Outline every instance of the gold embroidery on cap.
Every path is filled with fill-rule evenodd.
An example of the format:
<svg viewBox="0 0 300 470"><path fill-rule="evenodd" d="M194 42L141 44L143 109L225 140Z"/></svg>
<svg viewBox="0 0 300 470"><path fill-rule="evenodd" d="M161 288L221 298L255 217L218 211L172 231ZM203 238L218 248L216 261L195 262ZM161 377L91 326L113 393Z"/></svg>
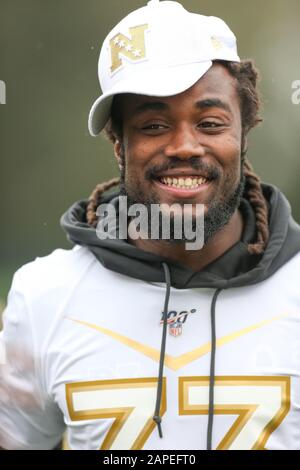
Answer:
<svg viewBox="0 0 300 470"><path fill-rule="evenodd" d="M222 48L223 46L221 41L217 38L213 36L212 38L211 36L211 41L214 48L214 49L218 50Z"/></svg>
<svg viewBox="0 0 300 470"><path fill-rule="evenodd" d="M136 26L137 27L128 28L131 36L130 38L122 34L118 34L113 37L110 41L111 59L111 72L114 72L123 65L121 55L125 56L133 61L138 61L146 58L145 36L145 32L148 28L147 24Z"/></svg>

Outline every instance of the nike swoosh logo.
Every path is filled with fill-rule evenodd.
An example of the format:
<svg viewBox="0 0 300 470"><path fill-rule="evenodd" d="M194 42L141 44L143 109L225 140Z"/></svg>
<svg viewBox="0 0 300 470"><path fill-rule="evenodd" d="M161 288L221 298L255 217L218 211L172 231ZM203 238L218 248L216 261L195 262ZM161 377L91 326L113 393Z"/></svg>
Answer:
<svg viewBox="0 0 300 470"><path fill-rule="evenodd" d="M159 363L160 355L160 350L151 347L113 331L95 324L79 320L69 317L64 317L74 322L95 330L114 339L120 343L133 349ZM207 343L189 352L181 354L180 356L172 356L168 354L165 355L165 365L169 368L175 371L207 354L211 351L211 342L207 342ZM286 317L289 314L284 314L284 315L273 317L267 320L255 324L245 328L241 329L217 339L216 346L218 348L230 343L240 338L245 335Z"/></svg>

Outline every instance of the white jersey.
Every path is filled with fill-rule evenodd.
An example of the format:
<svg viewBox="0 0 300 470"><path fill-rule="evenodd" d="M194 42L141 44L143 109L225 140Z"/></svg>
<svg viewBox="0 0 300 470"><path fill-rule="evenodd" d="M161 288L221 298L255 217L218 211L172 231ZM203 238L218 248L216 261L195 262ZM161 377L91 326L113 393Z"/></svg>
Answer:
<svg viewBox="0 0 300 470"><path fill-rule="evenodd" d="M8 350L13 345L29 350L35 361L34 375L43 405L40 410L20 409L0 405L0 431L5 437L1 445L13 449L53 449L67 429L68 448L73 449L120 449L173 450L206 449L211 338L210 309L215 289L206 288L184 289L171 288L168 328L161 409L163 438L159 436L153 417L155 408L162 329L161 320L166 288L164 284L140 281L105 269L86 248L76 246L73 250L58 250L23 267L15 275L4 317L4 329L1 334ZM299 287L300 253L277 271L272 277L256 285L223 290L219 295L216 307L216 327L217 337L214 409L212 449L300 449L300 296ZM20 374L16 368L12 373L25 390L32 386L32 372Z"/></svg>

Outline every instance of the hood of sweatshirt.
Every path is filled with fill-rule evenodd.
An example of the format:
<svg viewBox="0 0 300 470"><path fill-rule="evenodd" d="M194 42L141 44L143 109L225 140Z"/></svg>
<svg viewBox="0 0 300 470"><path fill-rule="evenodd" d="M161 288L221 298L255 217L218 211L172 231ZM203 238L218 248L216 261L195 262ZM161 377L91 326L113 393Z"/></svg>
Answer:
<svg viewBox="0 0 300 470"><path fill-rule="evenodd" d="M62 217L61 224L67 235L69 240L75 244L86 246L107 269L135 278L150 282L166 282L162 264L167 263L170 271L171 285L176 288L181 289L207 287L224 289L231 287L237 287L259 283L271 276L294 255L300 251L300 226L292 219L290 204L282 193L275 186L263 184L263 192L269 206L269 218L270 236L268 244L263 255L250 255L247 250L247 244L255 240L255 214L249 202L245 199L241 200L240 208L244 221L244 228L242 239L234 245L221 256L200 271L195 271L171 260L139 249L125 240L101 240L97 237L96 229L88 225L85 214L88 201L84 200L75 203ZM110 203L114 204L117 216L119 216L119 202L118 193L105 194L99 203Z"/></svg>
<svg viewBox="0 0 300 470"><path fill-rule="evenodd" d="M76 202L61 219L61 224L71 242L87 247L106 268L122 274L148 282L164 282L166 287L163 311L163 329L161 343L158 377L157 395L153 420L156 424L160 438L163 437L161 410L163 377L166 350L169 302L171 291L171 286L180 289L207 287L215 289L212 299L210 312L211 334L211 347L209 381L209 401L206 450L212 450L214 410L214 398L216 347L217 338L216 331L216 306L220 292L224 289L256 284L270 277L300 250L300 226L293 220L289 203L283 194L274 186L263 184L263 193L269 207L269 222L270 236L266 249L262 255L252 255L248 253L247 244L253 242L256 234L255 215L253 210L246 198L242 199L239 209L244 219L244 230L240 241L235 244L221 256L200 271L196 272L184 266L167 259L139 249L124 240L101 240L97 237L96 230L87 224L86 217L87 200ZM104 195L100 203L109 203L114 204L116 213L119 217L119 197L118 193Z"/></svg>

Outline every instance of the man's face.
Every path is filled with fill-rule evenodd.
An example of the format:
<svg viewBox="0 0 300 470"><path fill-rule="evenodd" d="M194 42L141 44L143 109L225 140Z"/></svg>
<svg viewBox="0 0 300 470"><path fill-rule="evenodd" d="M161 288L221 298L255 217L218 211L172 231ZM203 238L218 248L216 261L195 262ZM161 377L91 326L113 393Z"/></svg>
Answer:
<svg viewBox="0 0 300 470"><path fill-rule="evenodd" d="M241 176L241 140L242 130L239 98L236 89L236 81L222 65L214 64L208 72L192 87L183 93L170 97L150 97L139 95L123 95L120 101L122 107L123 127L123 136L122 145L116 144L115 150L124 160L124 169L121 176L121 192L127 195L130 203L157 204L205 204L205 242L227 223L238 206L243 189L244 180Z"/></svg>

